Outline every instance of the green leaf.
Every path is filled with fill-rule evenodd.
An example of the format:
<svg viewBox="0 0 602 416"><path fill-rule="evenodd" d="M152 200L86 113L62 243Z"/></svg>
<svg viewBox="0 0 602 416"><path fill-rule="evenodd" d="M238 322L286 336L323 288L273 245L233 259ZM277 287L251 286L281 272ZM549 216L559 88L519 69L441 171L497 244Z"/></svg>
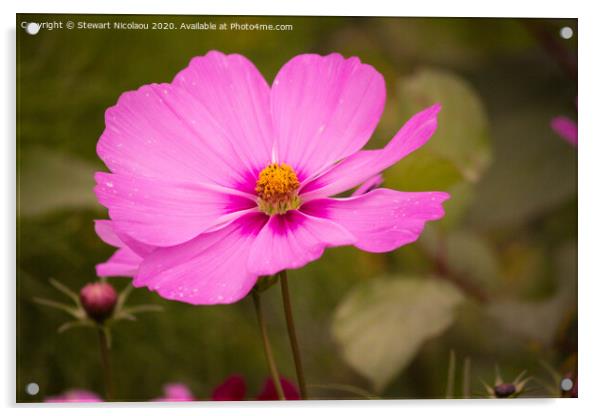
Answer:
<svg viewBox="0 0 602 416"><path fill-rule="evenodd" d="M45 306L64 311L72 316L77 319L83 319L84 317L81 310L75 307L70 306L62 303L47 299L41 298L33 298L34 302Z"/></svg>
<svg viewBox="0 0 602 416"><path fill-rule="evenodd" d="M95 326L94 322L84 319L85 320L78 319L80 320L70 321L63 324L57 329L57 333L61 334L62 333L66 332L68 330L79 327L93 327Z"/></svg>
<svg viewBox="0 0 602 416"><path fill-rule="evenodd" d="M100 170L99 166L69 155L42 148L35 148L23 152L20 159L18 191L18 214L22 216L30 216L41 215L56 210L68 208L100 208L93 191L95 185L93 176L95 171Z"/></svg>
<svg viewBox="0 0 602 416"><path fill-rule="evenodd" d="M80 302L79 295L68 287L59 281L55 279L50 278L49 281L52 286L65 295L73 300L76 305L80 305Z"/></svg>
<svg viewBox="0 0 602 416"><path fill-rule="evenodd" d="M418 150L405 158L385 171L385 186L405 191L446 190L455 184L463 180L462 175L452 161L434 153Z"/></svg>
<svg viewBox="0 0 602 416"><path fill-rule="evenodd" d="M348 294L336 309L332 326L334 336L341 348L344 358L349 365L372 382L377 393L382 391L386 385L408 365L424 342L440 334L451 325L454 319L454 309L463 300L463 296L454 286L442 280L398 275L373 279L359 285Z"/></svg>
<svg viewBox="0 0 602 416"><path fill-rule="evenodd" d="M419 150L420 154L433 154L448 161L458 170L464 179L475 183L489 165L491 160L491 147L487 117L481 100L477 93L465 80L451 72L438 69L423 69L410 76L399 81L398 88L398 97L401 103L401 108L405 109L407 117L435 103L441 103L442 107L438 117L438 128L432 139ZM434 165L432 169L441 169Z"/></svg>

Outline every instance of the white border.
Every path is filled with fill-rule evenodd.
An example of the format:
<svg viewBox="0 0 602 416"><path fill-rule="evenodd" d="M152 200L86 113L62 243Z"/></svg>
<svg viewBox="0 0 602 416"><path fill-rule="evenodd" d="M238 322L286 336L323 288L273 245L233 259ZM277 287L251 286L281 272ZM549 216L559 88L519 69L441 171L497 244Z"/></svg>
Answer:
<svg viewBox="0 0 602 416"><path fill-rule="evenodd" d="M0 230L3 238L0 249L0 262L5 268L0 280L3 284L2 330L0 344L3 374L0 380L0 405L9 407L7 414L30 414L40 411L47 415L106 415L107 407L65 407L14 406L15 360L15 289L14 281L15 259L15 78L14 33L15 13L45 13L209 14L302 15L427 16L550 17L579 17L579 126L580 130L579 165L579 315L580 346L579 400L449 401L318 402L289 404L285 413L293 415L306 415L309 409L317 414L328 414L337 411L350 415L363 415L368 411L375 414L390 415L443 412L447 415L503 415L532 412L566 416L570 411L579 414L594 414L593 409L599 409L602 390L602 348L598 305L602 296L602 278L599 266L602 205L599 188L602 177L598 168L602 154L602 136L598 114L602 93L599 80L602 69L600 56L601 16L593 1L551 1L533 2L509 0L493 2L463 0L395 2L391 0L337 1L307 1L288 2L273 0L240 0L195 2L184 0L129 2L121 0L87 1L35 0L14 5L2 1L2 63L0 67L3 96L0 124L5 134L1 149L2 165ZM142 405L148 415L213 413L231 409L241 415L261 413L265 415L282 415L283 408L274 403L225 405L209 403L202 407L154 404ZM110 411L116 415L131 414L133 405L110 405Z"/></svg>
<svg viewBox="0 0 602 416"><path fill-rule="evenodd" d="M42 0L29 0L18 5L17 11L21 13L108 13L131 14L153 14L258 15L321 15L344 16L428 16L461 17L577 17L581 8L579 0L570 2L553 0L531 5L523 0L506 0L502 2L489 2L485 6L482 2L467 0L446 1L442 0L425 0L409 2L398 2L383 0L360 1L346 0L327 1L321 0L290 1L266 0L230 0L226 1L206 0L202 2L191 2L184 0L163 1L147 0L142 3L119 0L106 0L94 2L75 0L57 0L50 2Z"/></svg>

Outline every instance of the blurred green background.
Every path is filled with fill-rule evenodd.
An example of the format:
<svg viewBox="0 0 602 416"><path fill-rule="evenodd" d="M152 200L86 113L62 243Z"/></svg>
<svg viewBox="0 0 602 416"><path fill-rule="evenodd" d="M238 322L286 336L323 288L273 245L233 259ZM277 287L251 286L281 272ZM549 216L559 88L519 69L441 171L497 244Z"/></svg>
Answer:
<svg viewBox="0 0 602 416"><path fill-rule="evenodd" d="M369 254L350 247L328 250L320 260L288 274L311 398L361 398L355 389L383 398L485 397L483 382L493 384L496 364L507 382L524 370L533 378L527 385L527 396L558 396L557 377L576 370L577 332L577 152L548 127L551 117L563 114L575 119L577 20L495 19L171 16L17 15L18 250L17 255L17 401L39 401L73 387L103 392L96 333L89 328L74 329L59 335L55 330L70 317L32 302L34 297L65 300L47 281L53 277L75 290L95 279L94 266L114 252L94 235L93 220L108 215L93 196L93 172L104 169L94 150L104 126L104 112L124 92L152 82L167 82L194 57L213 49L247 55L271 83L279 68L295 54L339 52L346 56L356 55L379 70L386 78L388 99L384 115L369 147L382 147L413 113L436 101L443 103L439 129L429 144L385 172L384 186L401 190L450 191L446 220L429 225L419 242L387 254ZM138 322L121 322L114 327L112 355L118 400L144 401L161 395L162 384L176 381L186 383L200 400L209 397L213 388L233 372L246 377L249 397L257 393L268 374L250 298L229 306L197 307L163 300L144 289L136 289L130 302L160 304L165 312L140 315ZM293 31L77 30L42 30L33 37L21 29L21 21L193 22L293 24ZM294 373L278 289L269 290L265 296L270 334L281 373L294 381ZM24 393L27 382L38 382L42 391L34 398ZM570 26L576 35L568 41L558 36L562 26ZM110 280L119 290L129 283L128 278ZM448 372L453 350L456 371Z"/></svg>

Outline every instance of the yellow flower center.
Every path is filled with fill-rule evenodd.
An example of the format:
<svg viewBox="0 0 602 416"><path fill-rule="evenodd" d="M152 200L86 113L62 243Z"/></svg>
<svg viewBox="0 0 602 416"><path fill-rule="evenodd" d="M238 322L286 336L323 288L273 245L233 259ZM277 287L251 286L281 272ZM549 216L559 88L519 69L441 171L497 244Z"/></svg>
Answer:
<svg viewBox="0 0 602 416"><path fill-rule="evenodd" d="M284 163L272 163L265 167L260 173L257 181L255 190L259 196L258 203L259 209L269 215L282 214L290 210L298 208L300 204L300 199L297 193L300 184L296 174L292 167Z"/></svg>

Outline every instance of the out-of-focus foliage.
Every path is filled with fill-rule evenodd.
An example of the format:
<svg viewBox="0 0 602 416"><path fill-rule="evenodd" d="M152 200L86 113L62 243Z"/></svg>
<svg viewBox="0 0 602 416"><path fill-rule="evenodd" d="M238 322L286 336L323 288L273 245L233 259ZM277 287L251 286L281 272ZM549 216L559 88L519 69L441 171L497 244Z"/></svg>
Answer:
<svg viewBox="0 0 602 416"><path fill-rule="evenodd" d="M431 226L427 227L420 241L421 245L432 258L436 258L444 251L446 267L450 273L460 276L466 281L471 283L488 291L499 289L502 281L500 265L495 252L486 238L468 229L458 229L451 232L442 237L442 233Z"/></svg>
<svg viewBox="0 0 602 416"><path fill-rule="evenodd" d="M33 216L46 214L57 210L90 208L101 211L98 202L93 192L94 182L93 173L100 169L100 164L94 164L76 157L39 147L28 150L27 155L23 160L22 169L22 174L19 179L19 213L23 216Z"/></svg>
<svg viewBox="0 0 602 416"><path fill-rule="evenodd" d="M560 374L574 369L576 346L577 153L549 129L549 118L561 113L574 117L575 83L528 29L526 20L482 19L172 16L54 16L54 20L246 23L294 24L294 31L41 31L36 37L17 31L18 121L17 400L36 401L74 387L103 392L95 332L83 328L56 335L64 315L35 304L33 298L54 296L48 278L56 278L76 290L95 278L93 266L113 253L93 232L93 219L107 216L92 194L94 170L103 169L94 149L104 126L104 112L124 92L152 82L167 82L194 57L215 49L247 55L270 82L280 67L296 53L339 53L358 56L385 75L388 96L384 115L368 147L382 147L413 113L437 101L443 103L438 131L428 144L385 172L384 186L404 191L449 191L445 220L429 224L418 242L387 254L369 254L350 247L328 250L320 260L289 274L293 303L311 398L358 398L365 389L382 397L435 398L445 396L450 350L454 350L460 363L470 358L469 390L474 398L486 393L478 380L494 380L494 363L509 377L524 371L539 378L549 377L542 360ZM132 302L161 304L165 311L114 327L112 352L118 400L145 400L160 396L163 384L174 381L187 383L197 398L208 398L213 388L233 372L245 375L250 391L259 391L267 372L252 306L248 299L229 306L197 307L164 300L139 288L132 293ZM278 289L266 290L264 303L275 355L283 376L295 379ZM577 33L576 20L537 21L553 36L567 24ZM527 394L541 397L560 394L533 384ZM23 389L28 382L38 382L42 392L30 398ZM569 54L576 54L576 40L558 40ZM20 15L17 21L45 21L45 16ZM110 281L121 290L130 280L114 279Z"/></svg>
<svg viewBox="0 0 602 416"><path fill-rule="evenodd" d="M376 391L380 392L410 361L425 341L438 335L450 326L454 318L454 309L463 299L462 294L451 284L442 280L409 276L388 276L383 278L376 278L355 287L342 301L335 313L333 325L333 333L339 344L346 360L359 372L368 378L373 384Z"/></svg>
<svg viewBox="0 0 602 416"><path fill-rule="evenodd" d="M556 251L555 266L556 282L557 287L553 295L541 300L534 301L514 300L504 300L491 303L488 308L489 314L499 321L504 328L528 339L539 341L545 345L549 345L553 342L557 331L567 316L574 312L576 307L577 283L576 285L577 254L575 245L571 244L560 248Z"/></svg>
<svg viewBox="0 0 602 416"><path fill-rule="evenodd" d="M549 123L548 110L542 109L538 103L523 105L519 102L515 111L501 117L497 125L499 135L505 139L497 141L495 151L496 157L492 166L479 185L479 196L470 213L471 222L480 228L498 228L523 223L536 218L552 209L577 193L577 182L576 155L574 149L564 143L553 140L553 135L542 135L537 128Z"/></svg>

